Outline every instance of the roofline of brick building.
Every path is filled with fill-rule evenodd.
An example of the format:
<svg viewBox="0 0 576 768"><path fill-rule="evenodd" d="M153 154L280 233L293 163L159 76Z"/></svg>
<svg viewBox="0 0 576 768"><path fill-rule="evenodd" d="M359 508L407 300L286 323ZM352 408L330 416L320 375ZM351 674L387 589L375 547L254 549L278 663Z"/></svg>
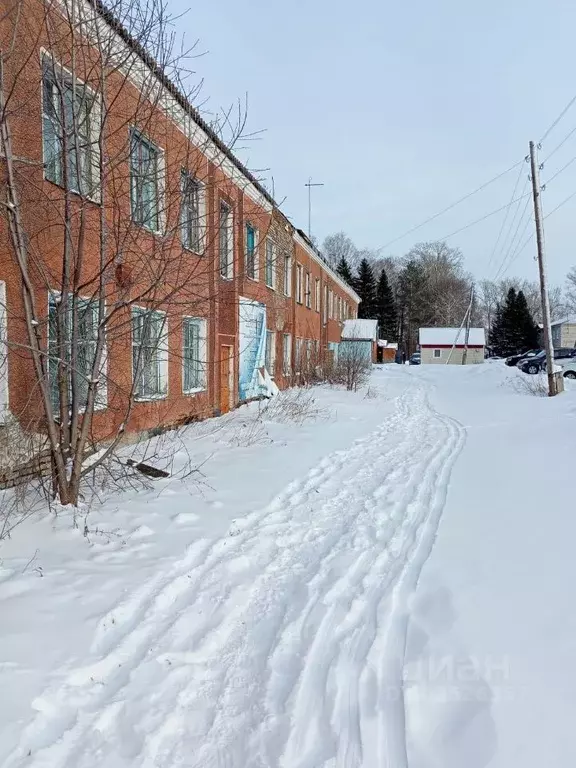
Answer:
<svg viewBox="0 0 576 768"><path fill-rule="evenodd" d="M272 196L255 176L236 156L233 152L202 117L189 100L168 77L155 60L146 50L130 33L106 6L101 0L86 0L100 16L138 56L197 126L203 130L216 147L229 159L240 172L272 206L276 210L288 221L278 205ZM360 302L360 297L333 269L321 253L313 244L303 231L290 224L296 234L303 240L305 245L311 253L330 274L333 280L351 296L355 301Z"/></svg>

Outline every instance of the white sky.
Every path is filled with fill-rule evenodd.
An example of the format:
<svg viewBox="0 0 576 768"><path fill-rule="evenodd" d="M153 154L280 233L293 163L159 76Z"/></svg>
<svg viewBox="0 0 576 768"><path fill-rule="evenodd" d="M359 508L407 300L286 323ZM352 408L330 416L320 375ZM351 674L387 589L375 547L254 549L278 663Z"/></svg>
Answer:
<svg viewBox="0 0 576 768"><path fill-rule="evenodd" d="M530 139L538 139L576 93L574 70L574 36L576 28L575 0L487 0L474 4L460 0L420 0L392 4L375 0L312 0L278 4L256 0L243 3L221 0L216 3L195 3L178 25L190 42L197 38L207 55L194 62L198 75L205 80L203 94L213 110L249 93L249 128L266 132L238 155L254 169L270 168L265 174L270 187L273 174L276 200L286 198L283 208L298 226L307 229L307 177L326 185L314 191L312 232L321 240L334 231L345 230L360 247L380 247L524 157ZM518 169L451 212L387 248L383 254L403 255L415 241L441 238L510 201ZM478 277L494 277L508 250L499 246L490 262L504 213L449 239L464 251L468 268ZM560 283L575 261L576 196L545 223L551 282ZM576 161L549 185L543 201L548 212L576 189ZM506 273L537 278L533 242L519 254ZM543 169L543 182L576 155L576 132ZM576 126L576 104L543 145L543 158ZM169 0L170 11L178 12L190 7L189 0ZM520 186L529 172L525 167Z"/></svg>

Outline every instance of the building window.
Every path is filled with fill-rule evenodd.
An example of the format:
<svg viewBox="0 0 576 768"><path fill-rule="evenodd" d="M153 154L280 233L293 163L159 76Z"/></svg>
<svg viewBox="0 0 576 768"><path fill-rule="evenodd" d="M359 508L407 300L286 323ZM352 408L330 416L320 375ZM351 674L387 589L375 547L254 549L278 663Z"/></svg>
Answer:
<svg viewBox="0 0 576 768"><path fill-rule="evenodd" d="M329 290L327 284L325 284L324 287L324 297L323 316L323 320L324 324L326 324L328 319L328 308Z"/></svg>
<svg viewBox="0 0 576 768"><path fill-rule="evenodd" d="M440 349L435 349L434 352L434 358L438 359L441 358L442 354L442 350Z"/></svg>
<svg viewBox="0 0 576 768"><path fill-rule="evenodd" d="M305 296L306 304L307 308L311 308L311 303L312 299L311 292L311 277L309 272L307 271L305 275Z"/></svg>
<svg viewBox="0 0 576 768"><path fill-rule="evenodd" d="M283 291L285 296L291 296L292 269L292 260L290 254L285 254L284 259L284 268L283 287Z"/></svg>
<svg viewBox="0 0 576 768"><path fill-rule="evenodd" d="M266 329L265 350L265 368L272 377L274 376L275 358L275 332Z"/></svg>
<svg viewBox="0 0 576 768"><path fill-rule="evenodd" d="M133 307L132 312L132 356L135 396L140 400L161 398L167 396L168 370L167 322L165 313Z"/></svg>
<svg viewBox="0 0 576 768"><path fill-rule="evenodd" d="M303 302L303 269L302 265L298 264L296 266L296 299L297 303L302 304Z"/></svg>
<svg viewBox="0 0 576 768"><path fill-rule="evenodd" d="M302 359L302 355L304 340L300 338L296 338L295 361L295 369L298 374L301 369Z"/></svg>
<svg viewBox="0 0 576 768"><path fill-rule="evenodd" d="M329 293L329 319L334 319L334 294L332 290L330 290Z"/></svg>
<svg viewBox="0 0 576 768"><path fill-rule="evenodd" d="M62 341L64 342L65 367L69 401L73 396L73 382L75 385L77 401L80 408L86 408L89 384L93 377L98 335L99 301L76 298L76 316L74 378L72 374L72 345L74 308L72 295L68 294L68 305L62 314L64 340L58 334L58 310L61 305L59 294L52 293L49 298L48 347L48 369L52 407L56 413L60 411L60 390L58 380ZM106 403L105 386L100 382L94 407L104 407Z"/></svg>
<svg viewBox="0 0 576 768"><path fill-rule="evenodd" d="M275 272L276 250L274 243L270 238L266 238L265 261L265 282L268 287L274 288L275 284Z"/></svg>
<svg viewBox="0 0 576 768"><path fill-rule="evenodd" d="M220 201L219 218L219 261L220 273L223 278L230 279L233 277L233 220L232 209L225 201Z"/></svg>
<svg viewBox="0 0 576 768"><path fill-rule="evenodd" d="M282 360L283 366L283 372L284 376L289 376L291 372L291 349L292 345L291 340L291 334L283 334L283 356Z"/></svg>
<svg viewBox="0 0 576 768"><path fill-rule="evenodd" d="M187 170L183 169L181 173L181 204L180 213L181 237L183 246L188 249L197 253L203 252L203 231L201 211L201 202L202 188L200 182L191 175Z"/></svg>
<svg viewBox="0 0 576 768"><path fill-rule="evenodd" d="M206 389L206 321L198 318L183 318L183 393L189 394Z"/></svg>
<svg viewBox="0 0 576 768"><path fill-rule="evenodd" d="M43 158L45 177L49 180L74 192L84 195L95 197L95 188L99 184L98 161L98 120L96 114L96 99L85 86L64 73L46 56L43 62L42 87L43 134Z"/></svg>
<svg viewBox="0 0 576 768"><path fill-rule="evenodd" d="M315 310L320 313L321 293L321 284L320 279L316 278L315 283Z"/></svg>
<svg viewBox="0 0 576 768"><path fill-rule="evenodd" d="M130 158L131 178L131 206L132 218L134 222L155 232L160 230L159 193L159 166L160 150L137 131L133 130L131 136Z"/></svg>
<svg viewBox="0 0 576 768"><path fill-rule="evenodd" d="M245 248L246 254L246 274L250 279L257 280L258 278L257 249L257 231L251 224L247 223L245 228L246 238Z"/></svg>

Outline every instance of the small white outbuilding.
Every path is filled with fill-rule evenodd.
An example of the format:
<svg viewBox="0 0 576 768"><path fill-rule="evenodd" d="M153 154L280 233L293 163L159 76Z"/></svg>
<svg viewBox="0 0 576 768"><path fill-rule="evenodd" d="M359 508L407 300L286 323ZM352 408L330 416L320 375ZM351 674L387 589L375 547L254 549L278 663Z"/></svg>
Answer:
<svg viewBox="0 0 576 768"><path fill-rule="evenodd" d="M466 343L466 329L452 328L419 328L419 340L421 356L421 364L451 364L462 365ZM469 328L466 361L467 365L483 363L485 359L485 328Z"/></svg>

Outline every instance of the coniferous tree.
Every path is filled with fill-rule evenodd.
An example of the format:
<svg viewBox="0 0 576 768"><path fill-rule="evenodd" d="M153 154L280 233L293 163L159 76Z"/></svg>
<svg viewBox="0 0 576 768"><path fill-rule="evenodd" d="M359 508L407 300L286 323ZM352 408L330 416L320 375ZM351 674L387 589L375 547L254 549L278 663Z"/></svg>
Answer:
<svg viewBox="0 0 576 768"><path fill-rule="evenodd" d="M354 288L360 297L361 301L358 311L358 318L376 318L376 283L371 265L365 257L360 263Z"/></svg>
<svg viewBox="0 0 576 768"><path fill-rule="evenodd" d="M506 356L538 347L539 330L530 312L524 293L511 287L508 292L504 306L497 306L496 316L490 334L489 343L497 354Z"/></svg>
<svg viewBox="0 0 576 768"><path fill-rule="evenodd" d="M394 296L388 280L387 271L383 268L380 274L376 291L376 316L378 320L381 337L389 341L396 342L397 338L398 320Z"/></svg>
<svg viewBox="0 0 576 768"><path fill-rule="evenodd" d="M345 256L342 255L336 267L336 272L347 284L353 288L355 288L355 282L353 274L349 264Z"/></svg>

